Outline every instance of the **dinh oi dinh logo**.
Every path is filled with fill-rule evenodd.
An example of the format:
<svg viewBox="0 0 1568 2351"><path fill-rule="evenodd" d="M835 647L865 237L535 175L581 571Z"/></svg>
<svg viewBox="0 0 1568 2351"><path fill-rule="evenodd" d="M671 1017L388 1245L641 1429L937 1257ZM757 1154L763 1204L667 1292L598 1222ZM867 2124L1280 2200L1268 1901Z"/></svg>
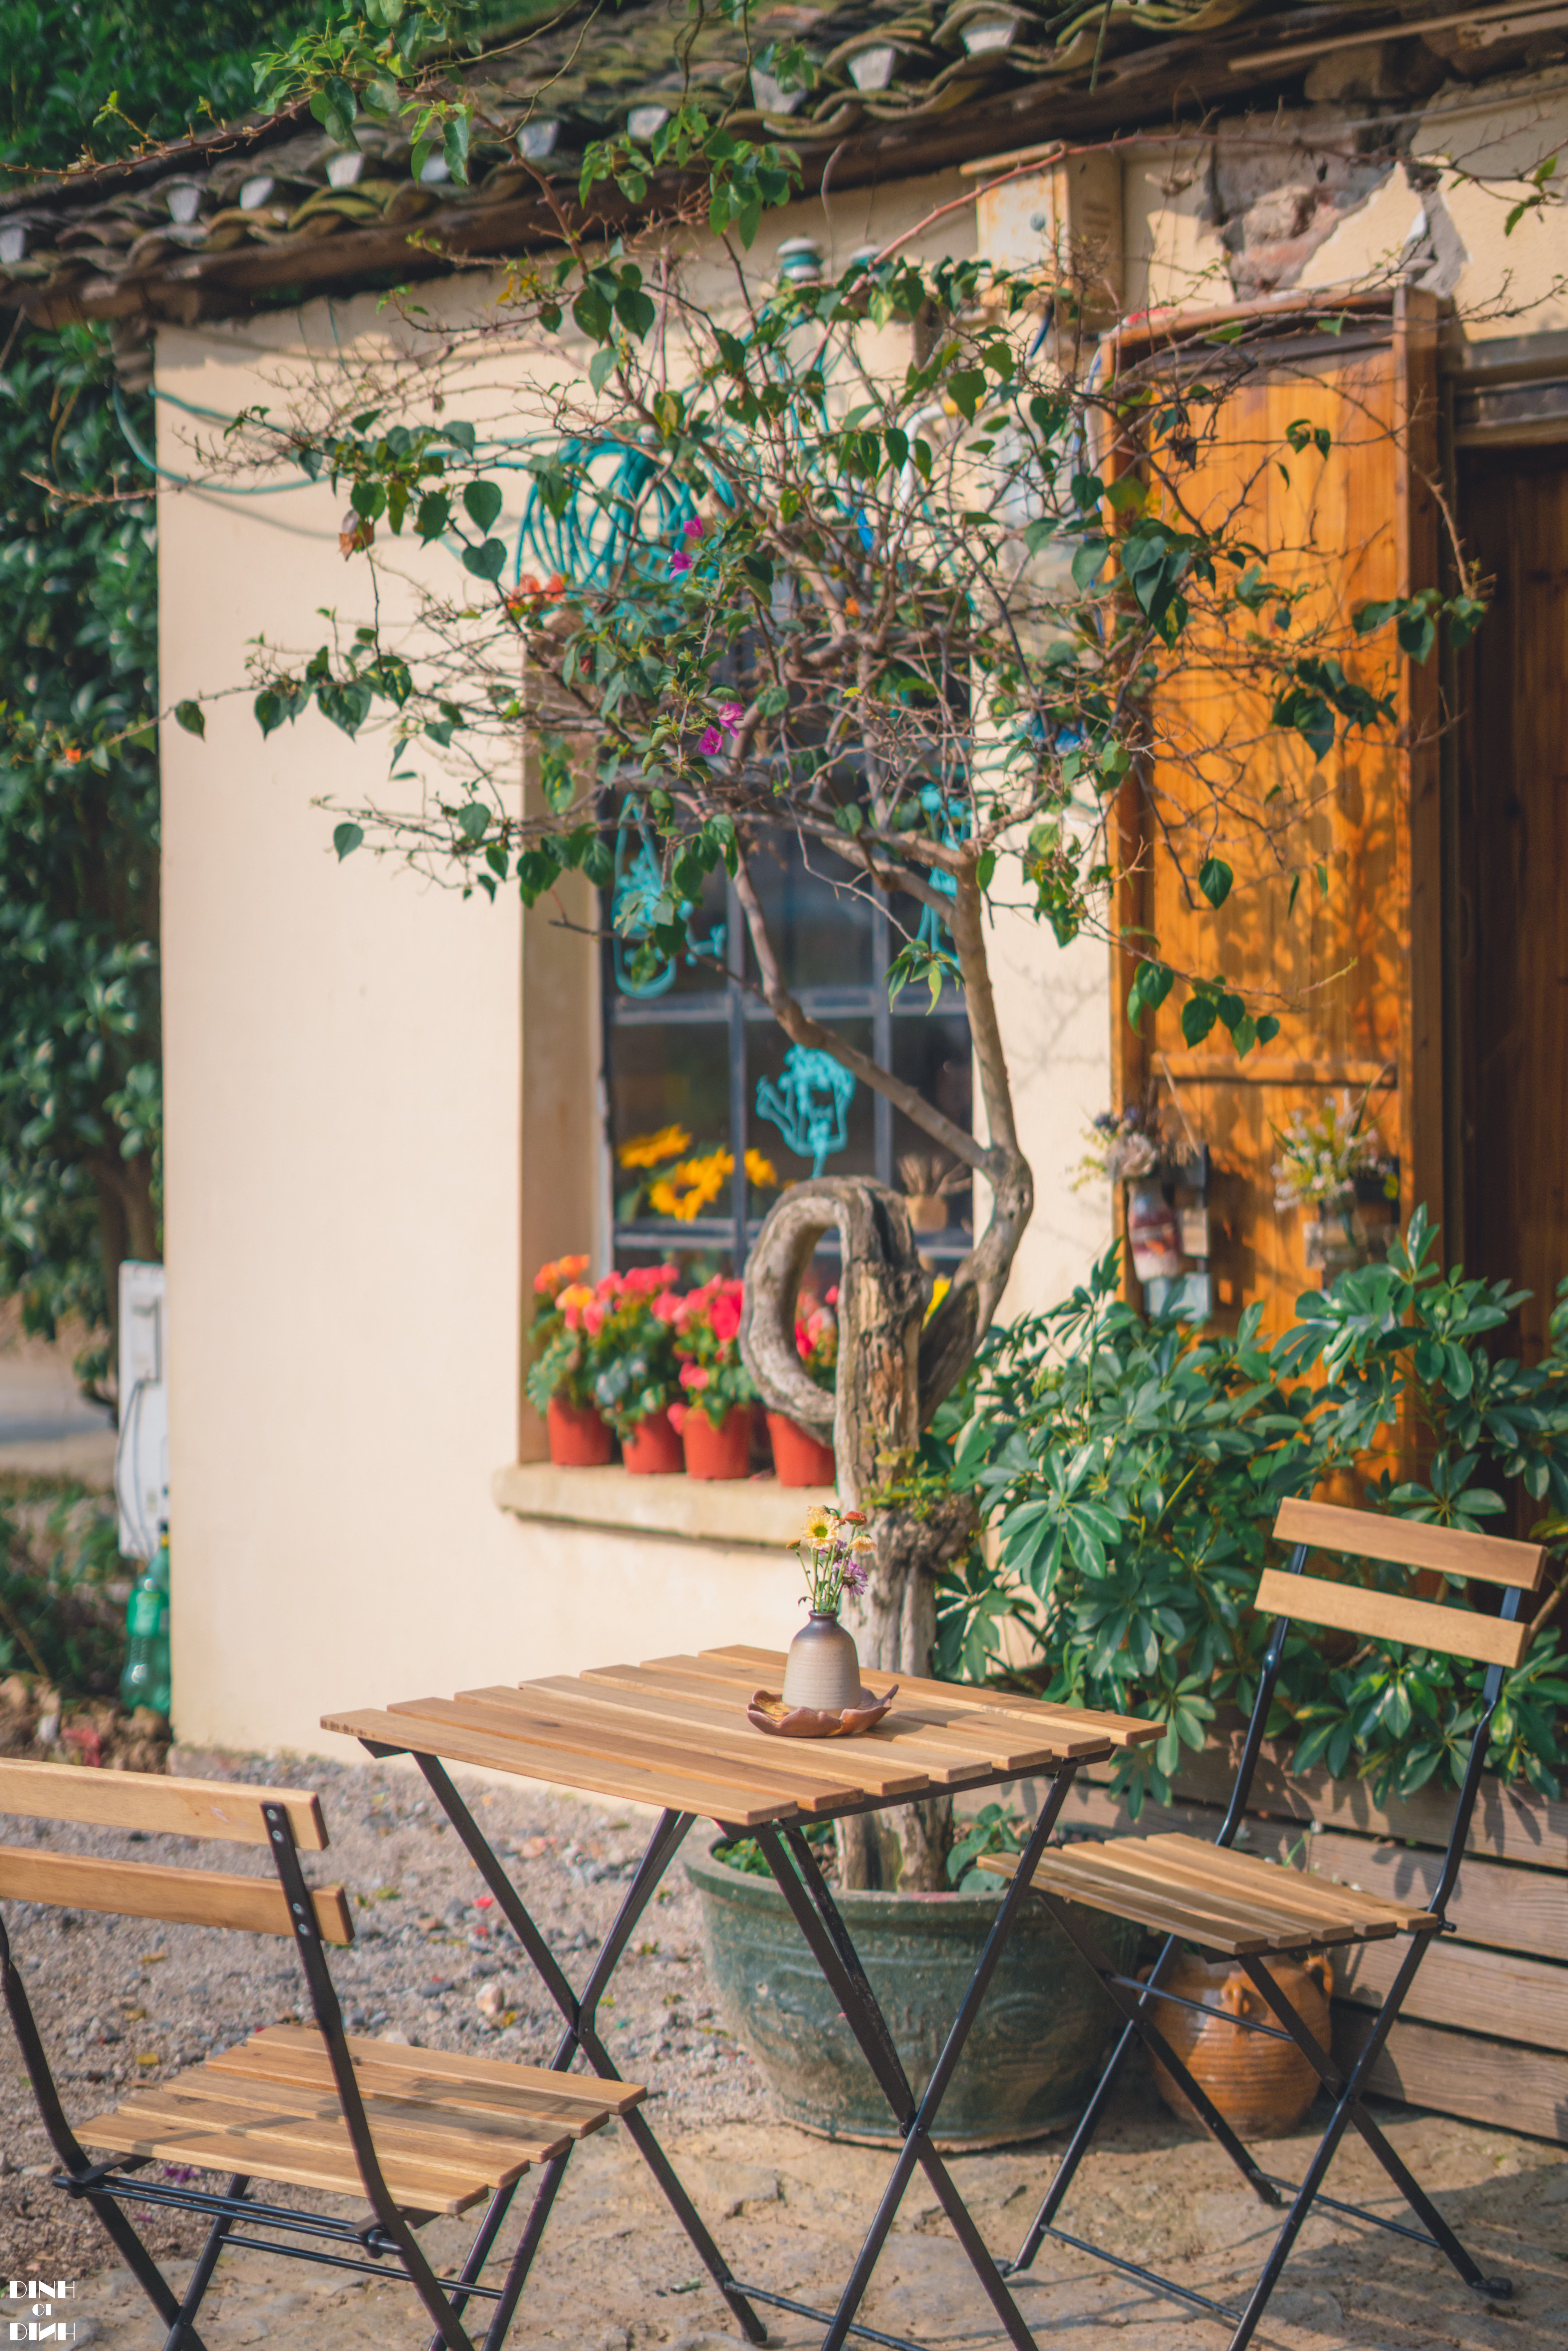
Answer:
<svg viewBox="0 0 1568 2351"><path fill-rule="evenodd" d="M74 2280L8 2279L4 2312L5 2342L16 2344L26 2343L73 2344L78 2338L75 2320L61 2314L58 2305L74 2302L78 2290Z"/></svg>

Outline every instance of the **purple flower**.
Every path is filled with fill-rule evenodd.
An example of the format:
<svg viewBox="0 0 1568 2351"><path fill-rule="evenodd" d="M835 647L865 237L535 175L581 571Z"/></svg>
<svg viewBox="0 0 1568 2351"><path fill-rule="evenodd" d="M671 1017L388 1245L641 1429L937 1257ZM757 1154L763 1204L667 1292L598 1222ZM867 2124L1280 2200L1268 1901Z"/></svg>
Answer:
<svg viewBox="0 0 1568 2351"><path fill-rule="evenodd" d="M687 538L701 538L705 536L704 526L699 518L693 517L683 525L683 535Z"/></svg>
<svg viewBox="0 0 1568 2351"><path fill-rule="evenodd" d="M728 732L734 735L738 729L745 716L742 706L735 703L729 703L723 706L720 715L720 724Z"/></svg>
<svg viewBox="0 0 1568 2351"><path fill-rule="evenodd" d="M688 571L692 569L692 559L688 556L681 552L671 559L670 572L672 577Z"/></svg>
<svg viewBox="0 0 1568 2351"><path fill-rule="evenodd" d="M868 1571L861 1560L852 1556L844 1562L841 1573L842 1587L852 1594L858 1595L865 1590L868 1579Z"/></svg>
<svg viewBox="0 0 1568 2351"><path fill-rule="evenodd" d="M719 754L723 747L723 739L719 727L711 725L703 732L697 746L698 753L706 757L712 757Z"/></svg>

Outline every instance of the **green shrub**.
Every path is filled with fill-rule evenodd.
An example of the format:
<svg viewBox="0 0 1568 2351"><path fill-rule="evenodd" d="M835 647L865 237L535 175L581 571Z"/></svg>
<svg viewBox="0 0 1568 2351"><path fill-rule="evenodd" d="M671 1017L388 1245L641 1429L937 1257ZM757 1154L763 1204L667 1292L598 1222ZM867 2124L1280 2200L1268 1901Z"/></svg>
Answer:
<svg viewBox="0 0 1568 2351"><path fill-rule="evenodd" d="M939 1590L937 1672L960 1680L1005 1676L1049 1698L1157 1717L1166 1727L1160 1743L1122 1760L1116 1780L1135 1813L1146 1791L1166 1802L1184 1751L1202 1746L1219 1708L1251 1708L1270 1625L1250 1605L1280 1501L1343 1471L1357 1476L1369 1509L1471 1530L1507 1513L1512 1493L1554 1541L1568 1520L1568 1281L1563 1285L1545 1357L1531 1368L1490 1349L1522 1292L1439 1270L1424 1211L1385 1262L1340 1275L1328 1291L1301 1297L1296 1324L1270 1343L1249 1309L1234 1337L1197 1330L1175 1316L1143 1316L1117 1299L1114 1250L1063 1305L993 1333L959 1405L926 1449L920 1478L974 1494L992 1535ZM1461 1774L1483 1673L1457 1659L1301 1628L1292 1632L1268 1731L1293 1747L1293 1762L1370 1777L1380 1798ZM1557 1629L1548 1628L1504 1683L1488 1759L1498 1774L1556 1796L1568 1683ZM1409 1433L1421 1470L1402 1480L1365 1465L1399 1426ZM1001 1665L1000 1633L1009 1623L1032 1639L1039 1661L1020 1672ZM1367 1582L1392 1590L1407 1582L1399 1569L1363 1563Z"/></svg>
<svg viewBox="0 0 1568 2351"><path fill-rule="evenodd" d="M16 1671L38 1677L66 1698L109 1696L116 1689L124 1657L124 1578L130 1571L119 1553L113 1501L69 1479L7 1478L0 1493L0 1677Z"/></svg>

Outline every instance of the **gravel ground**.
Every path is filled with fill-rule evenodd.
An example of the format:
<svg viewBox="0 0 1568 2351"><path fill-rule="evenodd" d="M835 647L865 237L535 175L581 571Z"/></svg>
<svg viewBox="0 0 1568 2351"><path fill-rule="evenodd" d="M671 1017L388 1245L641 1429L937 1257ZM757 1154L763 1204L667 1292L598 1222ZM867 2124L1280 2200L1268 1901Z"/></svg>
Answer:
<svg viewBox="0 0 1568 2351"><path fill-rule="evenodd" d="M601 2017L621 2070L652 2086L648 2115L737 2269L800 2300L832 2301L886 2174L884 2153L826 2145L775 2123L761 2075L716 2014L699 1949L697 1900L677 1864L647 1914ZM176 1771L318 1787L333 1844L309 1865L318 1883L340 1877L355 1897L358 1944L331 1961L350 2027L432 2046L541 2061L554 2045L557 2015L508 1951L466 1856L411 1771L175 1751ZM1329 2219L1312 2220L1258 2342L1264 2351L1430 2351L1451 2345L1558 2351L1568 2337L1568 2162L1562 2148L1392 2108L1385 2117L1396 2144L1480 2255L1516 2280L1513 2304L1477 2304L1423 2248ZM131 2084L161 2079L264 2023L308 2017L297 1960L282 1942L10 1905L7 1918L69 2114L82 2120ZM706 2351L739 2340L622 2131L614 2126L577 2150L512 2341ZM1176 2123L1134 2077L1076 2189L1067 2223L1225 2298L1257 2260L1265 2220L1217 2151ZM128 2276L107 2264L97 2224L47 2187L48 2150L13 2053L0 2068L0 2279L73 2278L76 2340L119 2351L156 2351L163 2332ZM612 1916L649 1823L546 1791L458 1781L574 1981ZM281 2351L354 2351L428 2342L405 2289L249 2255L225 2260L203 2328L209 2351L265 2341ZM927 2189L918 2180L906 2199L867 2306L868 2324L960 2351L986 2351L1002 2339ZM1222 2339L1064 2248L1051 2247L1019 2299L1041 2335L1065 2329L1075 2351ZM1014 2244L1048 2176L1051 2150L1039 2147L957 2158L953 2170L993 2247ZM135 1857L265 1873L257 1850L149 1837ZM147 2221L144 2232L178 2283L196 2247L195 2224L177 2217ZM1336 2166L1334 2188L1394 2212L1382 2176L1356 2146ZM124 1852L114 1832L48 1830L63 1850ZM464 2223L435 2222L426 2242L440 2261L462 2259ZM810 2322L769 2316L772 2340L792 2347L821 2339ZM1310 2138L1266 2151L1269 2169L1300 2168Z"/></svg>

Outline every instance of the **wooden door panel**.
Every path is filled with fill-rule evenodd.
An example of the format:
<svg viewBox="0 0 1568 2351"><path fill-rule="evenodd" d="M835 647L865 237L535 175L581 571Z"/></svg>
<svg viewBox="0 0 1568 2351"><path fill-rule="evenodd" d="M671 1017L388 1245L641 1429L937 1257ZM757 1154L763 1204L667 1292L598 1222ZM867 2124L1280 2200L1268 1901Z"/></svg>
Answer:
<svg viewBox="0 0 1568 2351"><path fill-rule="evenodd" d="M1132 961L1117 958L1114 1060L1124 1102L1174 1080L1193 1128L1211 1147L1215 1167L1215 1288L1221 1320L1260 1299L1271 1328L1290 1321L1298 1292L1319 1280L1305 1267L1301 1216L1274 1209L1276 1134L1293 1112L1348 1088L1402 1167L1405 1214L1422 1197L1440 1214L1440 1153L1416 1154L1411 1117L1416 943L1411 916L1412 799L1425 759L1410 670L1384 631L1344 663L1364 685L1394 697L1396 725L1340 742L1320 762L1303 738L1270 726L1270 702L1239 676L1231 644L1196 644L1157 692L1152 760L1129 796L1123 832L1141 848L1139 872L1123 890L1121 921L1151 929L1176 970L1225 977L1282 1020L1280 1036L1239 1061L1220 1028L1192 1050L1180 1032L1181 987L1134 1037L1122 1011ZM1336 338L1312 331L1260 350L1257 372L1228 400L1181 490L1186 512L1211 524L1223 517L1268 554L1268 576L1286 588L1306 588L1302 613L1334 629L1342 659L1354 611L1433 576L1429 498L1412 494L1412 446L1428 440L1435 378L1429 334L1415 341L1399 312ZM1197 868L1212 853L1230 865L1236 877L1225 904L1214 910L1197 888ZM1331 434L1330 452L1290 450L1286 428L1298 422ZM1249 626L1289 643L1267 607Z"/></svg>
<svg viewBox="0 0 1568 2351"><path fill-rule="evenodd" d="M1469 1060L1470 1258L1478 1270L1531 1290L1518 1313L1519 1343L1527 1361L1540 1359L1558 1280L1568 1272L1568 924L1563 912L1563 875L1568 872L1568 451L1548 450L1474 462L1466 475L1466 536L1493 587L1493 603L1468 665L1466 849L1460 880L1472 1021Z"/></svg>

